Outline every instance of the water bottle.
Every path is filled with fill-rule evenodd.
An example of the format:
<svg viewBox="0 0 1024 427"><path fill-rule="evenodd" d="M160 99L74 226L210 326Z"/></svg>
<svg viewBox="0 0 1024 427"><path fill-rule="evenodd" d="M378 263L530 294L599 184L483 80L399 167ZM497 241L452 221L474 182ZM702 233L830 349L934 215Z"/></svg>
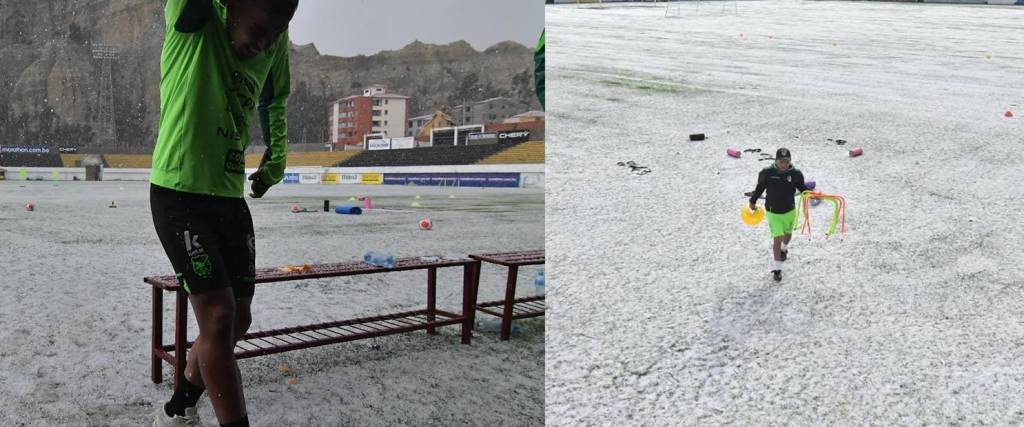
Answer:
<svg viewBox="0 0 1024 427"><path fill-rule="evenodd" d="M394 268L396 264L395 256L375 251L369 251L364 256L364 261L371 265L387 268Z"/></svg>
<svg viewBox="0 0 1024 427"><path fill-rule="evenodd" d="M476 329L481 332L492 333L500 333L501 329L501 319L496 317L486 316L477 317L476 324ZM521 326L513 321L511 328L510 333L519 333L521 330Z"/></svg>
<svg viewBox="0 0 1024 427"><path fill-rule="evenodd" d="M480 332L495 333L500 332L501 325L501 321L500 319L488 316L482 316L477 318L477 330L482 331Z"/></svg>
<svg viewBox="0 0 1024 427"><path fill-rule="evenodd" d="M538 272L534 283L536 295L541 296L539 295L544 295L545 291L545 274L543 270Z"/></svg>

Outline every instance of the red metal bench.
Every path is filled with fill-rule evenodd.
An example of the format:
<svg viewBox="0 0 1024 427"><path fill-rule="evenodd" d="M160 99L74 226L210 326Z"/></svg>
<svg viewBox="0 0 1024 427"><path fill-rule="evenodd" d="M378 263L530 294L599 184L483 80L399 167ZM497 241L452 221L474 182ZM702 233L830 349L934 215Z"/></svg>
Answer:
<svg viewBox="0 0 1024 427"><path fill-rule="evenodd" d="M498 317L502 319L500 336L501 340L509 340L511 332L511 325L513 320L541 316L545 314L545 296L534 296L515 299L515 290L519 267L527 265L539 265L545 263L545 254L544 250L529 251L495 253L470 255L471 258L481 262L487 262L508 267L508 274L504 299L476 304L476 310ZM479 283L480 268L477 267L474 282Z"/></svg>
<svg viewBox="0 0 1024 427"><path fill-rule="evenodd" d="M362 262L332 263L311 265L307 271L285 272L278 268L257 269L256 284L264 283L416 270L427 270L427 308L419 310L249 333L242 337L235 348L236 358L240 359L336 343L420 330L435 334L435 327L440 326L461 324L461 342L469 345L472 335L472 323L478 276L479 262L465 258L416 257L397 260L396 266L391 269L373 266ZM174 384L183 378L184 359L193 342L187 340L187 318L188 312L187 295L173 276L144 277L144 282L152 285L153 299L151 380L155 383L162 383L161 359L174 366ZM436 276L438 268L463 266L463 291L462 314L457 314L436 309ZM163 295L164 291L176 293L174 344L163 344Z"/></svg>

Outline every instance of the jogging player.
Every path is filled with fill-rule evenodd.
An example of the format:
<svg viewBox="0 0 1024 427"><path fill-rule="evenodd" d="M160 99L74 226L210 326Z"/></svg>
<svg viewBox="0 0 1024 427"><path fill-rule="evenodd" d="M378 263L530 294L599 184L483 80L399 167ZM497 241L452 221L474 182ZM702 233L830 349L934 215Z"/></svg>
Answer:
<svg viewBox="0 0 1024 427"><path fill-rule="evenodd" d="M244 199L245 177L244 153L250 141L248 130L256 107L267 147L257 171L247 178L252 181L250 197L258 198L283 178L287 146L286 102L290 91L287 28L299 0L167 0L165 11L166 30L161 60L161 114L151 176L151 209L157 235L196 314L199 333L187 357L184 379L177 383L172 398L158 411L154 426L200 425L195 406L206 389L220 426L249 426L239 370L232 349L251 324L250 307L254 292L255 260L255 239L251 215Z"/></svg>
<svg viewBox="0 0 1024 427"><path fill-rule="evenodd" d="M766 215L773 240L772 249L771 271L775 281L780 281L783 262L788 258L788 244L791 239L791 233L795 225L796 215L794 196L807 190L802 173L792 165L790 151L786 148L779 148L776 153L774 164L760 171L756 188L751 195L749 202L751 210L755 210L757 200L767 191L765 205Z"/></svg>

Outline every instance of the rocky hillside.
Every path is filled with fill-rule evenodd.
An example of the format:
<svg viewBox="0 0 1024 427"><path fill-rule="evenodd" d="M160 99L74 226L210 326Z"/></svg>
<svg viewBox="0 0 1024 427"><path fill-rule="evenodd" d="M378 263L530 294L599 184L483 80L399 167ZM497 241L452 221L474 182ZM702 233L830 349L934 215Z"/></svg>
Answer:
<svg viewBox="0 0 1024 427"><path fill-rule="evenodd" d="M0 111L0 142L11 145L54 146L95 146L93 127L97 114L101 64L91 56L94 44L116 45L121 55L112 68L114 113L119 145L126 149L151 147L155 140L159 105L159 59L164 29L162 0L51 0L27 1L0 0ZM291 52L293 88L289 115L291 138L294 143L326 141L328 102L360 92L365 85L384 84L393 92L413 97L410 115L430 112L437 108L495 96L510 96L539 107L532 91L532 49L513 42L500 43L481 52L473 49L468 43L460 41L443 46L414 42L399 50L381 52L375 55L344 58L320 54L313 45L293 45Z"/></svg>

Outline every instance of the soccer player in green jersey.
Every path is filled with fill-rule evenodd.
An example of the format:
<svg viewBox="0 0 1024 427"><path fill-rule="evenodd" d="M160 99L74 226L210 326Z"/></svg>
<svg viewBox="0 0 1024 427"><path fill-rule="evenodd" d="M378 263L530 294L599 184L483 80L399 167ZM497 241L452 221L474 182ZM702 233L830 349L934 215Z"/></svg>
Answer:
<svg viewBox="0 0 1024 427"><path fill-rule="evenodd" d="M205 389L221 426L249 426L234 346L251 324L250 308L254 292L255 264L255 239L251 215L244 199L245 169L244 153L250 141L248 129L256 109L267 146L258 170L247 178L252 182L250 196L258 198L283 178L287 147L286 102L290 92L287 28L299 0L167 0L165 8L166 31L161 60L161 114L151 176L151 210L158 237L196 314L199 333L187 357L184 379L177 384L172 398L159 410L153 426L199 425L195 404Z"/></svg>

